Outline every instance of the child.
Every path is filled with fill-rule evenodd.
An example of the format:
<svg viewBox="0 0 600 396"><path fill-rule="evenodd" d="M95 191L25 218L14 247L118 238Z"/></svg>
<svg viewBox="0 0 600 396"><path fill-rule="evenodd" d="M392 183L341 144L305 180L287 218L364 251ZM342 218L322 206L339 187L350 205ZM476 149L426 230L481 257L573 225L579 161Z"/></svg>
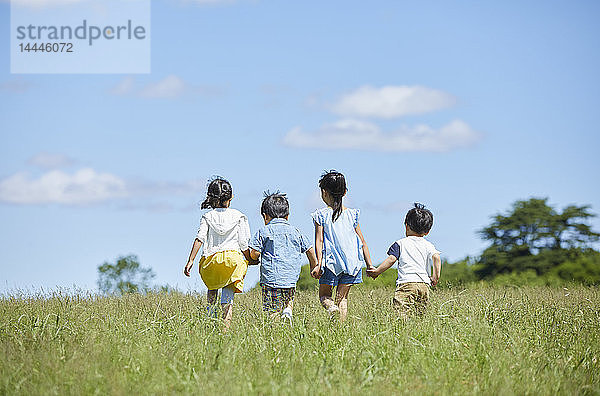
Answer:
<svg viewBox="0 0 600 396"><path fill-rule="evenodd" d="M184 274L189 277L194 260L200 247L203 246L202 257L199 262L199 270L201 277L208 289L207 297L208 303L207 311L210 316L216 315L216 305L218 289L222 289L221 296L221 304L225 325L225 329L229 328L232 315L232 305L235 293L241 293L243 289L243 282L246 274L249 257L248 243L250 236L249 224L246 216L237 210L229 208L233 196L231 184L225 179L218 177L209 182L206 199L201 205L201 209L213 208L202 216L198 232L193 244L188 261L184 269Z"/></svg>
<svg viewBox="0 0 600 396"><path fill-rule="evenodd" d="M265 225L254 236L249 244L251 258L256 260L260 257L260 282L262 290L263 310L278 315L281 311L281 316L286 319L291 320L295 288L303 263L302 254L306 254L312 269L316 264L316 259L314 251L307 238L299 230L288 223L289 211L289 203L285 195L278 192L271 194L267 192L261 206L261 212Z"/></svg>
<svg viewBox="0 0 600 396"><path fill-rule="evenodd" d="M406 319L411 309L422 315L429 299L429 285L435 286L439 280L441 269L440 252L428 241L424 238L429 232L433 224L433 214L421 204L415 203L415 207L408 211L405 220L406 237L393 243L388 250L388 257L376 268L367 270L367 275L374 279L398 261L398 275L393 302L394 306L398 308L402 319ZM427 270L432 264L432 273L430 278Z"/></svg>
<svg viewBox="0 0 600 396"><path fill-rule="evenodd" d="M311 276L319 280L319 297L322 305L331 315L339 314L340 321L344 321L347 315L347 299L351 285L362 283L362 267L364 262L369 270L372 266L369 251L359 226L359 210L345 207L342 202L347 190L344 175L333 170L322 175L319 184L322 199L327 206L311 214L315 227L315 243L317 259L317 265L311 270ZM332 289L337 285L335 303L332 299Z"/></svg>

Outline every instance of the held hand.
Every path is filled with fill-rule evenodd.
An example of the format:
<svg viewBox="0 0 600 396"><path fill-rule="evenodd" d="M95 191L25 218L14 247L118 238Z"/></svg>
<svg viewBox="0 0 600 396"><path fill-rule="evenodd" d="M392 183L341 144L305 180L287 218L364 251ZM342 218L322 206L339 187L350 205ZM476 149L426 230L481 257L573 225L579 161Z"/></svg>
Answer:
<svg viewBox="0 0 600 396"><path fill-rule="evenodd" d="M311 276L316 279L319 279L321 276L321 268L318 264L317 266L315 266L311 272Z"/></svg>
<svg viewBox="0 0 600 396"><path fill-rule="evenodd" d="M430 277L432 287L437 285L437 282L438 284L439 279L432 277Z"/></svg>
<svg viewBox="0 0 600 396"><path fill-rule="evenodd" d="M190 271L193 265L193 262L188 262L184 268L184 272L183 270L185 276L190 277Z"/></svg>
<svg viewBox="0 0 600 396"><path fill-rule="evenodd" d="M376 267L372 267L366 269L367 276L372 277L370 278L376 279L379 275L378 269Z"/></svg>

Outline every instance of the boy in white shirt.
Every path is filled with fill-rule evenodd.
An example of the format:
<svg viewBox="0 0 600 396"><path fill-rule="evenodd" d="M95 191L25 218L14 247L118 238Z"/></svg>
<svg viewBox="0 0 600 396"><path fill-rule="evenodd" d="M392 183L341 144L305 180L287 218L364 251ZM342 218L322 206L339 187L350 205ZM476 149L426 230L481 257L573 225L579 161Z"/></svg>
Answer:
<svg viewBox="0 0 600 396"><path fill-rule="evenodd" d="M409 311L415 311L422 315L429 299L429 287L438 283L441 270L440 252L435 248L433 244L424 238L429 232L433 224L433 214L421 204L415 203L414 207L407 214L405 219L406 237L394 242L388 250L388 257L376 268L367 271L367 275L374 279L398 261L398 275L393 302L395 307L399 309L400 314L403 319L407 319ZM431 274L428 272L431 267Z"/></svg>

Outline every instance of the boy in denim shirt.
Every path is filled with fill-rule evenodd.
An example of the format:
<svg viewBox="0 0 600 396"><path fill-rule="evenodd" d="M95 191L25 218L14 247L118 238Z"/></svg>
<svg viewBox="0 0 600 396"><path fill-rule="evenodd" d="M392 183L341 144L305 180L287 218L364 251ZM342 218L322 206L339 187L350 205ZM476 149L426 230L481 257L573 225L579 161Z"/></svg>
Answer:
<svg viewBox="0 0 600 396"><path fill-rule="evenodd" d="M261 206L261 213L265 222L265 226L258 230L249 243L250 253L251 258L257 260L260 256L260 282L262 289L263 310L277 314L281 313L282 317L291 320L294 294L296 283L299 277L303 260L303 253L307 256L312 270L316 265L316 256L313 248L310 244L309 239L296 228L288 223L289 209L289 203L285 195L278 192L271 194L267 192Z"/></svg>

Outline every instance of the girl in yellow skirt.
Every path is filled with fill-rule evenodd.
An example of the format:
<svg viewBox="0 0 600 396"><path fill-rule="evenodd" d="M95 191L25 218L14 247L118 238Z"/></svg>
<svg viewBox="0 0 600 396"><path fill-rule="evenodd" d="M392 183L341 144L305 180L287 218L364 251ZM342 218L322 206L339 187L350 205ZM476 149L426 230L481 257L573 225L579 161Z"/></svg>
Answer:
<svg viewBox="0 0 600 396"><path fill-rule="evenodd" d="M184 269L184 274L189 277L194 260L201 246L203 246L202 256L199 262L199 269L200 275L208 289L207 299L208 303L207 311L210 316L216 316L216 308L218 289L222 289L221 296L221 305L226 329L230 325L232 314L232 305L235 293L241 293L243 289L243 283L250 257L248 247L250 232L247 217L239 211L229 207L233 197L231 184L226 180L219 177L214 179L208 184L207 197L201 205L202 209L213 208L202 216L199 229L191 250L188 261Z"/></svg>

